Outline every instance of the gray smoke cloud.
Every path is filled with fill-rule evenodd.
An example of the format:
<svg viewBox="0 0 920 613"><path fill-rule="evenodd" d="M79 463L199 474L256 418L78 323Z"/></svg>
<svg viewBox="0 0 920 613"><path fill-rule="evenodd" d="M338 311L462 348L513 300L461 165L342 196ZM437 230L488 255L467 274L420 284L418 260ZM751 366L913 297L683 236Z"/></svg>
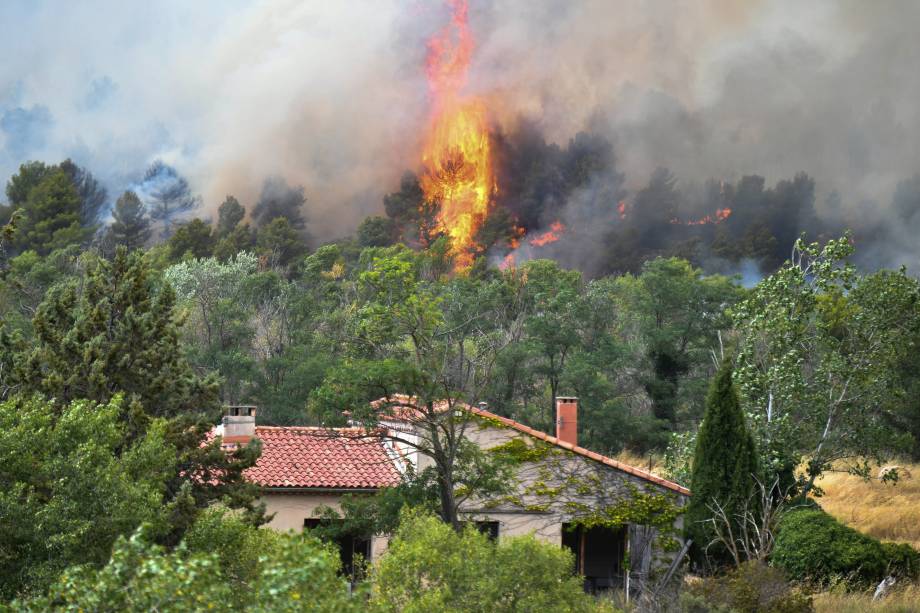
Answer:
<svg viewBox="0 0 920 613"><path fill-rule="evenodd" d="M381 211L381 196L396 187L402 169L417 167L419 138L426 125L428 102L423 70L426 38L447 21L448 9L435 2L385 0L330 3L220 1L133 3L93 1L0 3L0 54L0 180L7 178L24 158L54 161L69 155L105 180L113 195L136 180L150 162L159 158L181 170L212 209L230 192L251 206L266 176L277 175L305 187L312 233L320 239L349 232L364 215ZM838 215L854 219L884 213L897 183L920 170L920 73L914 64L920 53L920 3L914 2L688 0L637 2L626 0L503 0L471 1L470 24L478 43L468 90L487 99L497 124L508 127L522 117L538 124L550 140L563 143L580 130L600 131L611 138L630 190L642 185L656 166L668 166L680 180L733 179L752 172L766 176L768 184L803 170L818 180L818 212L832 188L841 193Z"/></svg>

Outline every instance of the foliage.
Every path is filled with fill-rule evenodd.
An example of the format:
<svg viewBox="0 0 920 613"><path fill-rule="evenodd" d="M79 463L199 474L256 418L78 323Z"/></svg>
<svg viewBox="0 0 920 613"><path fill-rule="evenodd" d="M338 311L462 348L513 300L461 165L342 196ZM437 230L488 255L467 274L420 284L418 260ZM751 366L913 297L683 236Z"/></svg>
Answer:
<svg viewBox="0 0 920 613"><path fill-rule="evenodd" d="M891 429L887 415L891 407L890 397L897 392L895 372L899 345L904 334L916 328L919 315L920 285L903 271L861 275L844 261L853 251L848 236L824 245L797 243L794 259L764 281L732 312L741 336L735 378L754 427L768 480L779 474L784 487L792 481L792 471L803 457L809 459L806 474L800 485L804 495L813 489L816 478L835 461L850 460L850 470L866 475L869 468L866 458L880 461L904 439Z"/></svg>
<svg viewBox="0 0 920 613"><path fill-rule="evenodd" d="M40 162L30 162L21 166L19 172L9 180L6 191L10 206L21 211L21 217L16 224L16 230L13 236L13 247L18 252L33 250L42 255L46 255L52 251L69 245L85 243L92 235L95 227L82 225L82 201L70 174L60 166L48 166Z"/></svg>
<svg viewBox="0 0 920 613"><path fill-rule="evenodd" d="M167 242L172 259L178 261L184 257L203 258L210 256L214 246L214 239L210 225L200 219L196 218L177 227Z"/></svg>
<svg viewBox="0 0 920 613"><path fill-rule="evenodd" d="M175 295L168 286L155 291L146 262L139 254L129 254L122 247L111 261L87 257L84 278L56 286L49 291L34 316L35 343L16 355L17 370L9 375L16 381L10 388L45 394L62 404L78 399L106 402L120 391L131 401L137 401L149 415L172 415L218 409L214 382L210 378L200 379L192 373L182 355L174 307Z"/></svg>
<svg viewBox="0 0 920 613"><path fill-rule="evenodd" d="M859 586L873 585L889 574L913 577L920 575L920 554L907 545L895 545L880 542L840 523L831 516L818 509L806 508L789 511L781 520L771 563L784 570L793 579L821 584L826 584L836 579L842 579Z"/></svg>
<svg viewBox="0 0 920 613"><path fill-rule="evenodd" d="M123 417L124 411L120 396L99 407L82 399L59 409L39 399L13 399L0 403L0 483L0 595L6 597L43 590L69 564L104 564L118 535L130 533L142 523L150 523L152 534L161 536L168 531L168 521L179 500L163 505L167 481L175 469L176 453L167 439L166 424L161 419L151 424L144 435L129 442Z"/></svg>
<svg viewBox="0 0 920 613"><path fill-rule="evenodd" d="M114 245L123 245L129 252L144 246L150 238L152 233L150 226L150 221L145 208L139 197L133 192L127 191L117 199L112 213L113 221L109 228L110 239Z"/></svg>
<svg viewBox="0 0 920 613"><path fill-rule="evenodd" d="M691 598L682 598L683 609L689 613L707 613L711 611L742 611L746 613L809 613L813 611L812 598L789 584L781 570L772 568L761 562L752 561L746 563L722 576L706 578L690 586L688 594Z"/></svg>
<svg viewBox="0 0 920 613"><path fill-rule="evenodd" d="M498 467L487 468L491 459L464 437L472 415L460 409L460 403L473 401L489 379L495 356L504 343L501 312L496 310L492 284L475 285L460 277L448 284L430 283L423 277L427 261L402 246L367 252L370 262L358 276L356 287L357 296L348 324L353 355L329 372L324 382L314 393L310 404L327 423L341 422L346 412L350 420L377 432L379 423L396 418L404 424L392 438L430 460L433 465L441 499L441 518L458 527L457 508L461 501L475 492L458 467L464 465L478 467L468 473L479 487L496 484Z"/></svg>
<svg viewBox="0 0 920 613"><path fill-rule="evenodd" d="M278 266L288 266L308 250L300 234L286 217L276 217L259 229L256 241L256 246L259 253L267 257L272 264Z"/></svg>
<svg viewBox="0 0 920 613"><path fill-rule="evenodd" d="M130 254L120 247L111 261L87 257L84 278L53 287L39 307L33 322L36 338L29 344L16 337L3 335L0 362L6 365L2 389L7 393L42 394L61 410L72 401L83 399L103 404L121 393L128 407L122 416L127 425L129 440L143 435L158 422L154 418L167 417L164 436L176 455L163 494L171 509L169 532L163 540L175 544L198 511L216 499L226 499L231 506L247 509L253 522L262 520L255 487L243 480L242 471L254 463L259 451L256 444L226 454L217 441L205 442L219 406L214 378L198 378L182 355L178 321L174 308L175 295L169 285L155 289L149 266L139 253Z"/></svg>
<svg viewBox="0 0 920 613"><path fill-rule="evenodd" d="M172 234L175 226L191 211L200 206L200 198L193 194L187 180L177 172L175 168L166 164L160 160L156 160L146 171L139 189L147 207L152 220L161 224L162 228L160 234L163 239L168 239Z"/></svg>
<svg viewBox="0 0 920 613"><path fill-rule="evenodd" d="M470 526L458 533L436 519L420 514L406 513L386 553L374 569L371 605L381 610L413 612L442 611L595 611L610 610L584 593L581 582L573 573L573 560L571 554L557 546L541 543L531 536L504 538L495 543Z"/></svg>
<svg viewBox="0 0 920 613"><path fill-rule="evenodd" d="M222 567L220 556L214 553L196 553L183 546L171 553L149 543L140 530L129 539L121 538L114 548L110 562L102 568L74 567L65 572L45 596L12 602L7 611L63 611L86 610L103 612L134 611L197 612L229 607L237 610L343 612L362 610L360 597L350 595L344 580L336 574L338 564L334 553L322 547L315 541L292 536L283 536L259 558L250 581L239 582Z"/></svg>
<svg viewBox="0 0 920 613"><path fill-rule="evenodd" d="M710 521L713 503L723 510L725 517L733 524L731 532L740 533L739 511L746 505L754 490L755 479L759 477L758 456L732 381L732 366L727 360L714 378L707 398L705 415L696 440L691 479L692 496L689 501L685 520L687 536L693 539L698 560L705 555L717 563L728 561L725 545L714 541L715 535Z"/></svg>

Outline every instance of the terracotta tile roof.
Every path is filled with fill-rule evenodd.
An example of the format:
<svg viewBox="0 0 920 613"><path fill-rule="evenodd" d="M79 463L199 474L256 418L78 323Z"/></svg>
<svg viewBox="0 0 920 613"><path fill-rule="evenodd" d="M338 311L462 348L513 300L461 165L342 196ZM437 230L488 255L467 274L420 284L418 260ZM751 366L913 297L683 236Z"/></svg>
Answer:
<svg viewBox="0 0 920 613"><path fill-rule="evenodd" d="M275 427L257 426L255 436L262 442L262 453L255 466L245 471L245 478L264 488L374 489L398 485L401 480L400 473L378 437L368 437L367 431L359 428L345 428L331 429L312 427Z"/></svg>
<svg viewBox="0 0 920 613"><path fill-rule="evenodd" d="M581 447L574 445L515 421L476 407L467 407L474 414L492 420L497 420L504 425L523 433L560 447L650 482L685 495L690 495L690 490L683 486L643 470Z"/></svg>

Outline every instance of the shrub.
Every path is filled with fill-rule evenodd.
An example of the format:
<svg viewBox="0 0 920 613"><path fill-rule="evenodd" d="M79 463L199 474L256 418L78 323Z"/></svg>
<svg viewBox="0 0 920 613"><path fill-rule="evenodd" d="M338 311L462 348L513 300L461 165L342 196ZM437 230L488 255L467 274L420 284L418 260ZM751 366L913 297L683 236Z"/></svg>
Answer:
<svg viewBox="0 0 920 613"><path fill-rule="evenodd" d="M99 570L84 566L70 568L62 575L45 596L13 602L4 611L91 611L103 613L160 611L181 613L215 610L300 611L344 613L361 611L361 599L349 595L346 582L337 575L338 563L336 556L313 540L292 536L281 536L269 555L261 557L248 583L236 583L224 573L218 553L195 553L182 546L171 553L148 542L141 530L128 539L121 538L116 544L110 562Z"/></svg>
<svg viewBox="0 0 920 613"><path fill-rule="evenodd" d="M581 579L573 573L572 555L561 548L540 542L531 536L503 538L497 544L470 526L460 534L436 518L408 511L403 516L397 533L374 570L371 605L382 611L401 611L407 613L486 611L497 613L517 611L591 612L610 611L609 605L598 602L584 593Z"/></svg>
<svg viewBox="0 0 920 613"><path fill-rule="evenodd" d="M781 520L772 557L772 563L783 570L793 579L821 584L826 584L839 577L860 587L876 583L889 574L915 576L920 568L920 555L909 546L880 542L840 523L820 509L804 508L788 512Z"/></svg>
<svg viewBox="0 0 920 613"><path fill-rule="evenodd" d="M810 613L813 609L811 598L789 584L783 572L759 562L752 561L743 564L725 575L707 578L691 586L687 594L681 597L681 609L689 613L743 611L747 613Z"/></svg>

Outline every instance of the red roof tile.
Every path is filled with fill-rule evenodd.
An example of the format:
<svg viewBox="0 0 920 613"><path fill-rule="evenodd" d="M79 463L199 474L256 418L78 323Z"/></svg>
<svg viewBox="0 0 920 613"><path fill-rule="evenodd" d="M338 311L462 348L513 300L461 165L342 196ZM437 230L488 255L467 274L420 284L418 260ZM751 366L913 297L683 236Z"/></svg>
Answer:
<svg viewBox="0 0 920 613"><path fill-rule="evenodd" d="M343 428L332 430L314 427L273 427L257 426L256 437L262 442L262 453L255 466L245 471L246 479L264 488L320 488L343 489L374 489L398 485L402 479L400 473L378 437L368 437L365 430L357 428Z"/></svg>

